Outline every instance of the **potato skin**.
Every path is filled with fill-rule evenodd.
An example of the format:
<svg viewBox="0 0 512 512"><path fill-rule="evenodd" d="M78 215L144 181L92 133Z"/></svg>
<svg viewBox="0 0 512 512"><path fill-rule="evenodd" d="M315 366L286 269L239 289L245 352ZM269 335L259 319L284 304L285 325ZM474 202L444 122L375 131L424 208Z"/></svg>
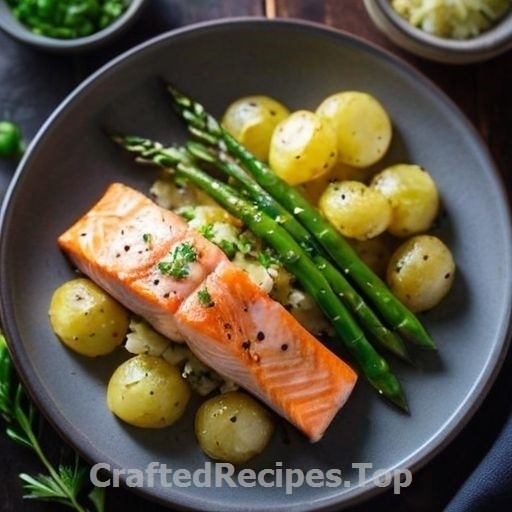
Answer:
<svg viewBox="0 0 512 512"><path fill-rule="evenodd" d="M179 370L161 357L144 354L140 354L122 363L114 372L109 381L107 389L107 405L114 414L124 421L134 426L146 428L163 428L175 423L183 414L189 401L191 393L188 385L181 376Z"/></svg>
<svg viewBox="0 0 512 512"><path fill-rule="evenodd" d="M342 235L360 240L370 239L384 232L388 227L391 220L391 207L388 200L378 190L373 189L358 181L343 181L329 184L320 198L318 205L321 212L336 228Z"/></svg>
<svg viewBox="0 0 512 512"><path fill-rule="evenodd" d="M92 281L86 278L75 278L63 284L55 290L52 296L49 309L49 317L52 328L63 344L82 355L93 357L107 354L113 351L124 340L128 330L129 322L129 313L125 308Z"/></svg>
<svg viewBox="0 0 512 512"><path fill-rule="evenodd" d="M258 158L267 162L271 137L276 125L290 114L288 108L278 101L273 98L263 95L254 95L240 98L229 105L224 114L221 123L226 130L230 134L241 143Z"/></svg>
<svg viewBox="0 0 512 512"><path fill-rule="evenodd" d="M384 156L388 149L392 138L392 126L389 116L380 102L370 94L360 91L342 91L329 96L323 100L316 110L317 114L332 125L337 136L338 160L342 163L356 167L367 167L376 163Z"/></svg>
<svg viewBox="0 0 512 512"><path fill-rule="evenodd" d="M358 168L349 166L338 161L328 173L322 175L318 178L305 182L299 186L299 189L312 204L318 205L319 199L329 184L333 182L349 180L364 182L367 182L374 175L374 170L370 168Z"/></svg>
<svg viewBox="0 0 512 512"><path fill-rule="evenodd" d="M438 238L431 235L416 235L402 243L391 256L387 270L386 279L391 291L413 312L425 311L433 308L444 298L451 288L455 274L455 263L449 248Z"/></svg>
<svg viewBox="0 0 512 512"><path fill-rule="evenodd" d="M388 265L392 252L393 239L386 233L383 234L371 239L365 240L349 239L347 240L356 252L362 261L373 270L374 273L385 280Z"/></svg>
<svg viewBox="0 0 512 512"><path fill-rule="evenodd" d="M387 168L375 175L371 182L371 186L379 191L390 200L393 213L391 221L388 229L390 233L398 237L405 237L427 231L431 226L438 212L440 200L436 184L428 172L420 166L411 164L397 164Z"/></svg>
<svg viewBox="0 0 512 512"><path fill-rule="evenodd" d="M294 112L276 126L271 139L269 153L269 164L275 173L291 185L297 185L317 178L329 172L336 162L337 158L337 150L336 137L331 125L312 112L305 110L300 110Z"/></svg>
<svg viewBox="0 0 512 512"><path fill-rule="evenodd" d="M234 391L212 397L201 405L196 413L195 424L195 434L202 449L211 459L238 464L243 463L262 452L270 440L274 430L274 423L271 414L258 402L246 393L238 391Z"/></svg>

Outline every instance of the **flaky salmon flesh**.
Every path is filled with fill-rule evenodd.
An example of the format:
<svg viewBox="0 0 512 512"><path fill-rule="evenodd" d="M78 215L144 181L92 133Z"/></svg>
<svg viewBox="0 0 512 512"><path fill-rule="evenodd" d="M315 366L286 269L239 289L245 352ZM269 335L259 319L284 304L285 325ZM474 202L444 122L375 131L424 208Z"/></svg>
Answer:
<svg viewBox="0 0 512 512"><path fill-rule="evenodd" d="M226 378L230 379L254 395L300 430L312 441L318 441L352 392L357 379L356 373L303 327L288 311L253 282L245 271L234 265L217 246L189 227L183 218L171 211L160 207L142 193L120 183L114 183L88 212L58 238L58 244L76 267L134 313L144 318L158 331L172 340L185 342L197 358ZM186 266L169 271L173 259L179 253L188 255Z"/></svg>

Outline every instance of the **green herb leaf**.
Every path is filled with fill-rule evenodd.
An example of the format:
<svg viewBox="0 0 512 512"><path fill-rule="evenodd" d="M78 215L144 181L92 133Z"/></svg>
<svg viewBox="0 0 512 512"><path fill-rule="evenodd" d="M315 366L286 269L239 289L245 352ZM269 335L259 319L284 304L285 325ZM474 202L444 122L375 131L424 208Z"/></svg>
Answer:
<svg viewBox="0 0 512 512"><path fill-rule="evenodd" d="M238 250L243 254L248 254L253 248L253 244L251 240L247 235L241 234L238 239Z"/></svg>
<svg viewBox="0 0 512 512"><path fill-rule="evenodd" d="M9 438L15 442L26 447L27 448L32 449L32 445L28 439L21 433L17 431L10 427L6 428L6 433Z"/></svg>
<svg viewBox="0 0 512 512"><path fill-rule="evenodd" d="M85 466L81 465L79 457L75 454L74 466L60 465L58 470L62 482L66 488L74 490L75 494L74 495L76 498L76 492L83 487L86 482L86 477L88 472Z"/></svg>
<svg viewBox="0 0 512 512"><path fill-rule="evenodd" d="M236 244L234 242L224 239L217 244L220 249L227 255L229 259L233 259L238 249Z"/></svg>
<svg viewBox="0 0 512 512"><path fill-rule="evenodd" d="M197 261L198 254L194 246L188 242L184 242L174 248L170 255L170 259L167 261L160 261L157 266L161 273L178 279L186 278L189 274L190 270L190 263Z"/></svg>
<svg viewBox="0 0 512 512"><path fill-rule="evenodd" d="M201 226L198 231L206 238L211 241L214 237L215 236L214 227L213 223L208 223L208 224Z"/></svg>
<svg viewBox="0 0 512 512"><path fill-rule="evenodd" d="M24 495L24 498L48 500L67 500L67 496L61 487L56 482L53 478L47 475L39 474L35 476L32 476L22 472L19 476L23 483L23 489L28 493Z"/></svg>
<svg viewBox="0 0 512 512"><path fill-rule="evenodd" d="M212 307L214 306L214 302L208 290L205 285L205 287L201 289L197 292L198 299L201 304L206 307Z"/></svg>
<svg viewBox="0 0 512 512"><path fill-rule="evenodd" d="M276 265L280 263L277 257L269 251L263 250L265 251L259 251L257 254L257 259L258 261L263 267L268 268L272 265Z"/></svg>
<svg viewBox="0 0 512 512"><path fill-rule="evenodd" d="M106 495L105 488L93 487L91 491L89 492L88 497L90 501L94 506L96 512L105 512L105 501Z"/></svg>
<svg viewBox="0 0 512 512"><path fill-rule="evenodd" d="M195 211L193 207L183 207L178 211L179 215L185 219L185 220L190 221L194 219L196 215Z"/></svg>

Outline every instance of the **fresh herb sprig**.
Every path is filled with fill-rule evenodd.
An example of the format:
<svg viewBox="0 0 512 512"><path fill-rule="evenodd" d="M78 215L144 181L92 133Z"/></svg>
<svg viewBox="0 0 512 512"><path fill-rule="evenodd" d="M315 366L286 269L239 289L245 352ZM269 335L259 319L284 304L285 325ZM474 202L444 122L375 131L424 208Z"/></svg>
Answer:
<svg viewBox="0 0 512 512"><path fill-rule="evenodd" d="M3 334L0 331L0 414L6 425L6 433L9 438L19 444L33 451L46 470L47 474L30 475L24 472L19 475L25 493L24 498L52 502L62 504L78 512L105 512L105 493L103 488L93 487L87 495L88 506L83 505L81 501L83 494L87 492L88 482L87 478L88 468L76 453L72 465L60 464L56 467L47 457L39 439L40 427L44 424L44 420L30 400L18 379L7 348Z"/></svg>

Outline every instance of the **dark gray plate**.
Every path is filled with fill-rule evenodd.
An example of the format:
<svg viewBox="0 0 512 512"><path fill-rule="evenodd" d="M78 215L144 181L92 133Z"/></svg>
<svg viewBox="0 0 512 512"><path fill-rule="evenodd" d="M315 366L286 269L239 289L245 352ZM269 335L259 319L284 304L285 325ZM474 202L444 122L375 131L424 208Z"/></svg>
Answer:
<svg viewBox="0 0 512 512"><path fill-rule="evenodd" d="M122 353L96 360L84 359L66 350L55 338L48 324L47 311L52 290L74 274L56 245L56 237L86 210L115 179L147 191L156 171L138 167L104 136L103 127L145 135L169 142L186 138L183 127L173 114L158 77L165 77L195 96L218 116L230 100L246 93L264 93L281 99L293 108L314 108L325 95L345 89L365 90L379 97L394 120L395 138L386 162L413 161L429 169L439 185L446 211L439 233L453 250L459 269L453 291L438 309L424 318L439 346L439 354L418 354L418 368L409 368L392 361L403 382L410 401L411 414L407 417L382 403L362 381L321 442L311 445L285 424L280 426L269 449L249 465L255 470L280 468L325 471L338 468L351 485L332 487L305 484L289 495L276 477L266 477L275 486L231 487L225 482L217 488L146 486L141 492L166 504L205 510L297 510L339 509L379 491L372 479L374 471L421 467L450 441L479 406L497 372L505 354L511 302L511 232L504 195L489 155L473 128L448 99L410 67L362 41L325 28L291 21L237 20L196 26L161 36L115 60L80 86L59 108L37 136L14 179L3 208L1 250L1 295L2 317L17 366L36 401L61 434L92 462L105 462L113 468L145 469L152 460L191 471L203 468L206 461L193 437L193 406L186 418L174 427L156 432L132 429L115 420L105 406L105 385ZM354 463L373 464L361 483Z"/></svg>

